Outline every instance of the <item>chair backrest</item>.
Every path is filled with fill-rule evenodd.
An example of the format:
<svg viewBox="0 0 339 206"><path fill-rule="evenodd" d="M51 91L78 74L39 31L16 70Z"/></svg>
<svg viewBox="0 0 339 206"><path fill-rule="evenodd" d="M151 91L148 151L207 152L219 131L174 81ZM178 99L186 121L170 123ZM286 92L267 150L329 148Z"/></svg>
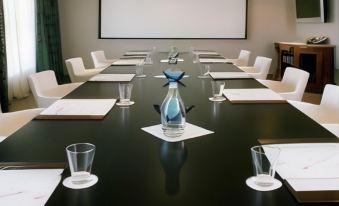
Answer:
<svg viewBox="0 0 339 206"><path fill-rule="evenodd" d="M241 50L239 54L237 62L237 66L248 66L248 64L251 52L246 50Z"/></svg>
<svg viewBox="0 0 339 206"><path fill-rule="evenodd" d="M293 98L293 100L297 101L301 101L307 84L309 77L309 73L306 71L296 68L291 67L287 67L284 73L282 81L283 83L294 87L294 90L295 94Z"/></svg>
<svg viewBox="0 0 339 206"><path fill-rule="evenodd" d="M73 58L65 60L67 70L69 74L70 78L72 82L76 82L76 76L79 75L85 71L85 69L83 61L81 57L75 57L77 58Z"/></svg>
<svg viewBox="0 0 339 206"><path fill-rule="evenodd" d="M337 85L327 84L325 86L323 94L320 105L323 106L329 107L338 111L337 115L339 112L339 86Z"/></svg>
<svg viewBox="0 0 339 206"><path fill-rule="evenodd" d="M272 60L273 59L265 57L259 56L257 56L255 61L254 66L258 71L258 74L256 78L261 79L266 79L269 71Z"/></svg>
<svg viewBox="0 0 339 206"><path fill-rule="evenodd" d="M44 71L32 74L28 76L28 80L30 88L36 100L39 96L43 96L43 91L46 90L48 90L57 87L58 85L54 71L50 70L46 70L48 71Z"/></svg>
<svg viewBox="0 0 339 206"><path fill-rule="evenodd" d="M91 55L93 62L95 68L101 67L106 65L107 63L107 59L106 59L104 51L94 51L90 53L92 54Z"/></svg>

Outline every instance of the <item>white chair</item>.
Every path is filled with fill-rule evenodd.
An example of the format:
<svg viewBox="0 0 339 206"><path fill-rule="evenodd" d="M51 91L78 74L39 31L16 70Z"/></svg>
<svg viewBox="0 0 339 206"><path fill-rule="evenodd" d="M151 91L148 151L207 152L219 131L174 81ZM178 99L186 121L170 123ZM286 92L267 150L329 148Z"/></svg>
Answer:
<svg viewBox="0 0 339 206"><path fill-rule="evenodd" d="M294 101L288 101L289 103L308 116L320 124L339 124L339 86L335 85L327 84L325 87L321 101L320 105L313 104L304 102Z"/></svg>
<svg viewBox="0 0 339 206"><path fill-rule="evenodd" d="M253 78L258 79L266 79L267 77L268 71L269 71L272 60L273 59L265 57L259 56L257 56L255 62L253 66L239 66L239 68L245 72L250 74Z"/></svg>
<svg viewBox="0 0 339 206"><path fill-rule="evenodd" d="M109 66L115 61L117 60L115 59L107 59L105 55L104 51L100 51L102 50L98 51L93 51L92 50L91 55L93 62L95 68L105 68Z"/></svg>
<svg viewBox="0 0 339 206"><path fill-rule="evenodd" d="M251 52L246 50L241 50L237 59L227 59L226 58L227 62L231 62L235 65L240 66L248 66L248 64Z"/></svg>
<svg viewBox="0 0 339 206"><path fill-rule="evenodd" d="M0 105L0 142L1 142L6 138L33 119L36 116L40 114L40 113L43 109L41 108L24 110L15 112L3 113L2 114L1 107Z"/></svg>
<svg viewBox="0 0 339 206"><path fill-rule="evenodd" d="M48 71L45 71L29 75L28 80L30 87L38 107L46 108L52 104L52 103L68 94L80 85L82 84L80 83L72 83L68 84L58 85L55 75L54 71L50 70L46 70Z"/></svg>
<svg viewBox="0 0 339 206"><path fill-rule="evenodd" d="M264 80L258 79L259 83L260 82L267 87L276 92L286 99L289 100L301 101L308 81L309 75L309 73L303 70L295 68L289 67L287 67L284 73L283 79L280 81Z"/></svg>
<svg viewBox="0 0 339 206"><path fill-rule="evenodd" d="M104 68L100 68L88 69L85 68L84 65L83 61L81 57L76 57L78 58L73 58L65 60L66 65L70 78L72 82L84 82L88 80L92 77L101 72Z"/></svg>

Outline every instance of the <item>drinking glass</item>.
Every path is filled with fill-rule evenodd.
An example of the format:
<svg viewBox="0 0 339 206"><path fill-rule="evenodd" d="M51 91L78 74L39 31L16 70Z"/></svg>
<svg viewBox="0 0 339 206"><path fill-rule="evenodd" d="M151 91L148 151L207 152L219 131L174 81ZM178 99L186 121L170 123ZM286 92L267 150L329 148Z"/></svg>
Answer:
<svg viewBox="0 0 339 206"><path fill-rule="evenodd" d="M136 66L136 77L140 77L138 78L142 77L146 77L147 76L143 73L143 69L145 61L143 60L139 62Z"/></svg>
<svg viewBox="0 0 339 206"><path fill-rule="evenodd" d="M211 69L209 64L200 64L200 76L199 74L198 78L210 78L209 74L210 70Z"/></svg>
<svg viewBox="0 0 339 206"><path fill-rule="evenodd" d="M214 101L223 101L227 99L224 97L223 96L223 91L225 86L225 82L223 81L211 81L212 91L213 97L209 98L209 100Z"/></svg>
<svg viewBox="0 0 339 206"><path fill-rule="evenodd" d="M193 63L199 63L200 59L199 61L199 54L194 52L193 55Z"/></svg>
<svg viewBox="0 0 339 206"><path fill-rule="evenodd" d="M129 83L119 83L119 94L120 100L117 104L117 105L122 106L126 106L134 104L134 102L130 101L132 89L133 88L133 84Z"/></svg>
<svg viewBox="0 0 339 206"><path fill-rule="evenodd" d="M280 152L280 148L276 147L266 146L255 146L251 148L251 152L253 164L254 174L253 180L256 185L262 187L268 187L272 186L275 180L274 178L275 174L275 169L276 165Z"/></svg>
<svg viewBox="0 0 339 206"><path fill-rule="evenodd" d="M88 143L75 143L77 144L73 144L66 147L66 151L70 169L71 173L71 181L73 184L77 184L79 185L88 183L91 179L91 170L95 152L95 145Z"/></svg>

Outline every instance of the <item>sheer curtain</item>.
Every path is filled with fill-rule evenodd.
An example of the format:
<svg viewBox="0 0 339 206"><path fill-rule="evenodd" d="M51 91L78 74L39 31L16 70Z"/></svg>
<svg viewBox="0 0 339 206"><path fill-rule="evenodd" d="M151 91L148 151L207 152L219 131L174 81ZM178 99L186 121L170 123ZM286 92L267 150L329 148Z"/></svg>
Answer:
<svg viewBox="0 0 339 206"><path fill-rule="evenodd" d="M8 95L10 100L14 98L22 98L29 95L29 87L27 79L28 75L35 72L36 65L35 44L35 4L34 0L3 0L4 7L5 27L8 74Z"/></svg>

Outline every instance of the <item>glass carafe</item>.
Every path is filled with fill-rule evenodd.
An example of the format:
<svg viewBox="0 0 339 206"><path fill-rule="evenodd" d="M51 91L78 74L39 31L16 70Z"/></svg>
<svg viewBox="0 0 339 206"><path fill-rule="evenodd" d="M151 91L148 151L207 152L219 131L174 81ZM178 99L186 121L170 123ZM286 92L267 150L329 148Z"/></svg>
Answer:
<svg viewBox="0 0 339 206"><path fill-rule="evenodd" d="M169 82L169 87L167 95L162 104L160 109L161 111L161 118L162 128L165 135L169 137L176 137L181 136L184 132L186 120L186 113L184 104L180 96L178 88L177 82Z"/></svg>

